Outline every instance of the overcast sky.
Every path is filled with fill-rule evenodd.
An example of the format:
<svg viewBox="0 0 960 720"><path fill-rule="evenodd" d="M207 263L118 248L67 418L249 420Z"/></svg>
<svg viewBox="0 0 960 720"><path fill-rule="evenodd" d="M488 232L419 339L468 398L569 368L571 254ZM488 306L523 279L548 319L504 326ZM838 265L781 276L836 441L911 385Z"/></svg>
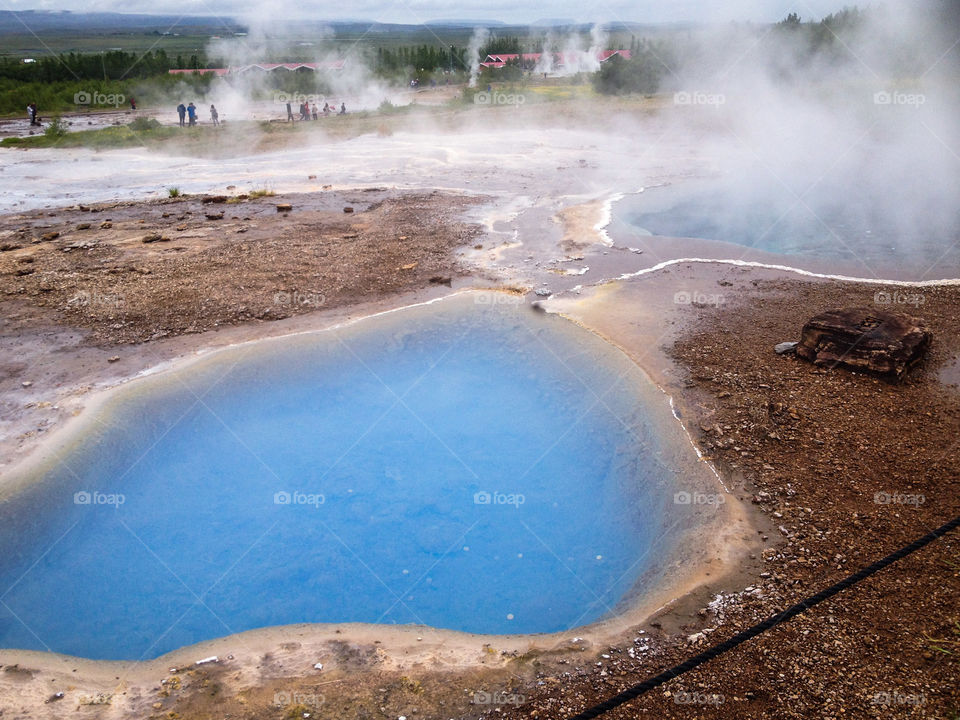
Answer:
<svg viewBox="0 0 960 720"><path fill-rule="evenodd" d="M781 19L789 12L797 12L805 19L818 19L853 2L822 0L558 0L546 3L533 0L397 0L353 0L349 2L333 2L328 0L0 0L0 10L49 10L138 12L198 15L219 14L235 16L242 19L267 13L273 16L305 16L320 20L360 19L415 24L438 19L474 19L524 23L546 18L571 19L580 22L601 22L617 20L659 23L663 22L770 21Z"/></svg>

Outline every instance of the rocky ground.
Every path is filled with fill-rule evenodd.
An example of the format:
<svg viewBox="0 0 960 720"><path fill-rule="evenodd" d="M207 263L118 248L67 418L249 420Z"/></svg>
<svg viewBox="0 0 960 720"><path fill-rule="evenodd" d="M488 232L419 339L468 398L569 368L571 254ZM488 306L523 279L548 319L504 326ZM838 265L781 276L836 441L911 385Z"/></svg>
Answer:
<svg viewBox="0 0 960 720"><path fill-rule="evenodd" d="M453 250L470 242L478 229L453 220L473 199L434 192L401 194L376 188L355 193L253 197L234 194L182 197L148 203L115 203L48 212L38 211L0 217L0 309L6 334L45 323L89 329L94 342L109 344L136 343L242 323L266 321L381 297L433 283L449 284L454 270Z"/></svg>
<svg viewBox="0 0 960 720"><path fill-rule="evenodd" d="M781 537L779 548L764 553L766 569L752 586L733 596L719 596L680 634L659 633L656 626L626 646L609 647L594 664L577 666L556 677L542 676L522 706L485 713L484 717L565 718L687 658L854 572L960 514L960 391L939 381L939 368L957 358L960 289L923 287L920 313L934 333L934 344L926 362L898 386L868 375L818 368L793 356L776 356L773 345L798 338L805 319L823 309L861 304L875 289L850 285L785 281L758 283L754 294L737 305L690 307L697 324L670 351L687 374L686 383L699 416L700 445L735 486L751 493L755 504L771 518ZM877 717L960 718L960 534L954 533L789 622L606 716L612 718L871 718Z"/></svg>

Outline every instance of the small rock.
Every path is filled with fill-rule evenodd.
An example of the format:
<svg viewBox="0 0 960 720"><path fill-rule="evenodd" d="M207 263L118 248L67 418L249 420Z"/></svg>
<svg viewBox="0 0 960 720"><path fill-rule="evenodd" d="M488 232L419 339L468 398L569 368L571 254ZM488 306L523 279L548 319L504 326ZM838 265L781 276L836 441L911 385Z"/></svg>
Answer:
<svg viewBox="0 0 960 720"><path fill-rule="evenodd" d="M108 360L109 363L114 363L120 360L120 356L111 356Z"/></svg>
<svg viewBox="0 0 960 720"><path fill-rule="evenodd" d="M781 355L791 353L795 353L798 342L793 342L790 341L778 343L774 348L776 354Z"/></svg>
<svg viewBox="0 0 960 720"><path fill-rule="evenodd" d="M292 211L292 204L285 203L281 203L276 205L277 212L288 212Z"/></svg>
<svg viewBox="0 0 960 720"><path fill-rule="evenodd" d="M91 228L91 223L81 223L77 225L76 229L79 230L86 230Z"/></svg>
<svg viewBox="0 0 960 720"><path fill-rule="evenodd" d="M20 384L25 388L32 386L32 381L24 381Z"/></svg>
<svg viewBox="0 0 960 720"><path fill-rule="evenodd" d="M347 206L343 208L343 212L348 214L354 212L354 208L349 206Z"/></svg>
<svg viewBox="0 0 960 720"><path fill-rule="evenodd" d="M221 220L224 216L224 211L219 213L209 213L205 214L206 220Z"/></svg>

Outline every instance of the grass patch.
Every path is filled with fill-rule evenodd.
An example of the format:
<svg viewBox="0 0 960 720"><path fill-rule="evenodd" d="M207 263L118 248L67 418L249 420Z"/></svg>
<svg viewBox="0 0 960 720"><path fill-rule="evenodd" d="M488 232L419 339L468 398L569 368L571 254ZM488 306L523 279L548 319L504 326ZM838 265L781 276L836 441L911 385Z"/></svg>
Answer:
<svg viewBox="0 0 960 720"><path fill-rule="evenodd" d="M250 198L271 197L275 196L276 193L272 190L267 188L257 189L251 190L248 194Z"/></svg>
<svg viewBox="0 0 960 720"><path fill-rule="evenodd" d="M6 138L0 142L0 147L43 148L58 147L86 147L94 149L105 149L142 146L174 137L178 134L178 128L161 126L148 131L134 131L128 126L114 127L58 134L48 132L50 125L42 135Z"/></svg>

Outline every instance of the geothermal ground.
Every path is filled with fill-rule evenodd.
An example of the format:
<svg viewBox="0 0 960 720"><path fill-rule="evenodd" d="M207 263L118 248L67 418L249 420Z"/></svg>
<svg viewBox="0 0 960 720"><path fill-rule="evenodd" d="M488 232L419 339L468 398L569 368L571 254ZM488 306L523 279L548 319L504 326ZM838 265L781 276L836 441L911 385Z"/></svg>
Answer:
<svg viewBox="0 0 960 720"><path fill-rule="evenodd" d="M126 184L157 194L182 157L160 156L149 172L117 170L100 188L70 180L29 199L30 209L0 217L0 392L4 473L82 410L90 394L162 364L227 344L312 329L469 288L499 288L580 323L622 348L674 400L678 416L746 519L730 535L739 552L700 569L698 586L641 621L545 637L469 636L420 628L345 625L269 628L213 641L143 663L94 662L35 652L0 651L0 717L6 718L424 718L565 718L665 669L870 563L959 514L960 392L958 381L960 290L954 283L916 287L924 302L910 307L935 333L926 361L900 385L839 369L822 369L772 351L780 341L797 339L805 319L831 307L868 304L887 286L799 276L786 270L709 261L660 264L683 257L758 258L696 243L612 240L600 234L614 189L623 190L627 169L608 166L620 146L601 133L559 132L549 153L528 129L489 144L490 133L430 139L410 134L300 151L300 156L257 156L206 169L181 198L117 202L98 197ZM607 716L611 717L790 718L957 717L960 640L960 541L955 533L761 637ZM648 186L706 172L689 135L669 139L671 124L652 120L637 137L629 176ZM309 178L333 156L347 159L332 172L334 187L258 197L227 179L231 174L250 182L296 173L298 186L324 181ZM8 177L51 176L66 163L44 151L28 151L6 170ZM123 168L133 151L101 157L102 167ZM694 291L716 301L678 304L677 294Z"/></svg>

